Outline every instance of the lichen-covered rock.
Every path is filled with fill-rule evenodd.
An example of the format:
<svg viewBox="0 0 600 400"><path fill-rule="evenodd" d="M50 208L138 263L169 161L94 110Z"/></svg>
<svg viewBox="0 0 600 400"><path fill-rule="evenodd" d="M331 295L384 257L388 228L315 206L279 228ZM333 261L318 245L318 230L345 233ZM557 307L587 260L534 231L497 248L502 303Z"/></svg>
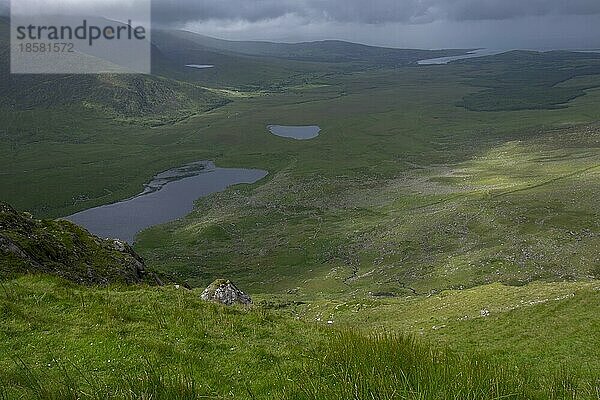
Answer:
<svg viewBox="0 0 600 400"><path fill-rule="evenodd" d="M206 301L211 301L230 306L235 304L248 305L252 304L251 297L236 287L231 281L223 279L218 279L206 288L201 295L201 298Z"/></svg>

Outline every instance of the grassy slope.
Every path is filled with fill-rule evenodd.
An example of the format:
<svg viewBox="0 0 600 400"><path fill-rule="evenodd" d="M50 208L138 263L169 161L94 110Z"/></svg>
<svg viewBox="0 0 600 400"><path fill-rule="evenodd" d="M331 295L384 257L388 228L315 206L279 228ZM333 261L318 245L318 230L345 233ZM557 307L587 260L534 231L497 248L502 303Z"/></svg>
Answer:
<svg viewBox="0 0 600 400"><path fill-rule="evenodd" d="M406 331L464 352L480 352L491 355L509 366L521 368L543 376L558 373L562 370L575 371L585 382L594 382L600 367L596 349L600 345L597 335L591 334L600 328L597 316L597 306L600 294L600 283L596 281L581 283L534 283L519 287L506 286L499 284L486 285L466 290L450 290L429 296L403 296L395 298L374 297L368 298L353 298L313 302L295 312L302 320L334 320L336 325L360 327L363 331Z"/></svg>
<svg viewBox="0 0 600 400"><path fill-rule="evenodd" d="M113 119L152 125L176 121L194 114L212 109L227 103L227 98L193 83L185 83L165 77L141 75L10 75L9 36L9 25L5 19L0 19L0 102L0 115L3 120L13 113L27 113L36 115L32 119L39 124L43 122L44 112L49 110L56 114L68 114L70 107L89 114L97 114ZM166 72L171 65L155 47L152 55L154 63ZM15 126L3 124L5 131L17 130Z"/></svg>
<svg viewBox="0 0 600 400"><path fill-rule="evenodd" d="M70 398L165 398L194 399L203 398L320 399L361 398L412 399L489 398L528 399L571 398L594 399L594 388L588 382L574 382L576 375L546 375L544 379L525 370L515 370L513 366L491 363L481 356L464 355L432 348L424 342L401 336L383 335L373 338L299 322L262 307L251 309L224 308L202 302L198 291L188 291L171 288L151 289L142 287L101 289L84 288L41 277L27 277L2 283L0 339L0 395L7 399L18 398L59 399Z"/></svg>
<svg viewBox="0 0 600 400"><path fill-rule="evenodd" d="M128 383L135 384L154 368L161 379L191 377L197 381L197 395L245 397L248 388L266 395L274 390L278 371L270 366L276 363L287 369L301 365L300 353L316 348L323 340L319 331L290 320L283 323L264 312L251 312L240 309L223 309L200 300L200 293L169 289L154 290L142 287L99 289L87 289L46 279L32 277L3 283L2 308L0 374L2 385L10 387L9 398L20 391L27 397L52 398L37 390L19 364L24 363L37 375L42 387L59 392L66 371L91 396L112 393L122 389L121 396L125 397ZM54 393L55 398L73 397ZM91 389L86 383L83 376L90 380Z"/></svg>

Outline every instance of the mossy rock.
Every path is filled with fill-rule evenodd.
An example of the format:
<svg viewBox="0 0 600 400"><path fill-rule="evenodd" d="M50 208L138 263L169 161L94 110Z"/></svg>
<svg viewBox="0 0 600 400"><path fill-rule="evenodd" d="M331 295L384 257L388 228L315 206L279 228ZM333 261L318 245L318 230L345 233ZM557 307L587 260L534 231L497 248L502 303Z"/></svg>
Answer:
<svg viewBox="0 0 600 400"><path fill-rule="evenodd" d="M144 261L128 244L118 241L101 239L92 235L80 227L68 221L60 220L37 220L27 213L18 212L6 203L0 203L0 276L12 276L31 273L44 273L59 276L80 284L101 285L116 283L132 284L145 282L154 283L154 278L146 272Z"/></svg>

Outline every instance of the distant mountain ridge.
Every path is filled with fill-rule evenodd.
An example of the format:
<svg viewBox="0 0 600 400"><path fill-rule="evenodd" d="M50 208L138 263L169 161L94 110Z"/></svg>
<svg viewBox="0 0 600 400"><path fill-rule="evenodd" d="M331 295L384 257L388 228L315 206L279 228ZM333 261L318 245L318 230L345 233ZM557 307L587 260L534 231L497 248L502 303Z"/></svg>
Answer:
<svg viewBox="0 0 600 400"><path fill-rule="evenodd" d="M360 62L373 65L386 66L397 66L411 64L423 59L460 55L465 54L471 50L459 49L437 50L403 49L379 47L337 40L327 40L293 43L282 43L263 41L233 41L220 39L181 30L173 31L157 31L158 35L154 35L153 41L160 47L162 43L162 35L166 33L175 37L189 41L209 49L252 56L269 57L300 61L332 63L349 62Z"/></svg>

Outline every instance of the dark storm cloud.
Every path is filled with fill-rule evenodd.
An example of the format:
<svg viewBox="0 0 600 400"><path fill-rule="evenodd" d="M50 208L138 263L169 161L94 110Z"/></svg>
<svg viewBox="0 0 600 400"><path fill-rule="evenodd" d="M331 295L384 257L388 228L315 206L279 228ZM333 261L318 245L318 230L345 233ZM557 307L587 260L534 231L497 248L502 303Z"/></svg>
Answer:
<svg viewBox="0 0 600 400"><path fill-rule="evenodd" d="M155 26L184 29L212 36L234 40L263 40L293 42L328 39L337 39L391 47L454 48L485 47L499 49L517 48L544 49L570 48L579 49L600 49L600 0L27 0L40 3L43 7L32 7L32 11L41 9L50 14L54 12L52 6L63 7L66 3L72 15L91 14L122 20L130 18L144 20L148 2L152 2L152 16ZM8 0L0 0L0 15L6 13ZM20 5L24 0L11 0Z"/></svg>
<svg viewBox="0 0 600 400"><path fill-rule="evenodd" d="M452 5L447 7L447 14L450 19L459 20L501 20L527 16L564 15L591 15L600 13L600 1L596 0L488 0L458 0L445 2Z"/></svg>
<svg viewBox="0 0 600 400"><path fill-rule="evenodd" d="M153 11L155 20L165 23L183 23L193 21L222 20L238 20L250 22L264 21L289 15L293 15L313 21L351 22L373 24L388 22L415 24L443 20L458 21L503 20L521 17L555 15L583 15L600 14L600 0L369 0L153 0Z"/></svg>
<svg viewBox="0 0 600 400"><path fill-rule="evenodd" d="M178 22L199 21L213 19L222 20L238 19L255 22L279 17L295 9L294 5L295 1L277 0L153 0L152 5L152 9L155 20L166 22Z"/></svg>

